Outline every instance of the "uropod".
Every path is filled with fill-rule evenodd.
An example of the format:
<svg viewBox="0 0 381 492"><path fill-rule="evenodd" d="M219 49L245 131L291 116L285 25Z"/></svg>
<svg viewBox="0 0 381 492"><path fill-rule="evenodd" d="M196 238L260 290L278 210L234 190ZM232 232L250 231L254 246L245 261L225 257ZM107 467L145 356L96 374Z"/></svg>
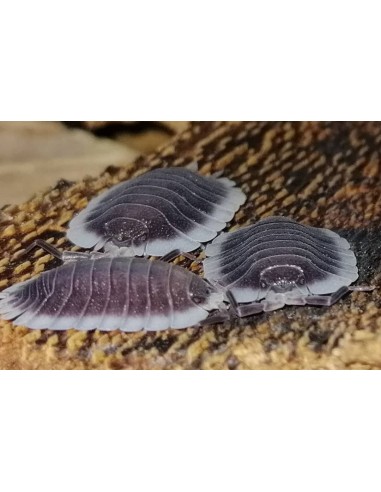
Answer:
<svg viewBox="0 0 381 492"><path fill-rule="evenodd" d="M142 175L117 185L90 201L87 207L71 220L67 235L68 239L78 246L111 252L127 256L170 256L172 252L189 252L197 249L200 245L213 239L223 229L246 199L244 193L236 187L234 182L228 179L215 176L203 176L194 171L195 164L187 168L162 168L149 171Z"/></svg>
<svg viewBox="0 0 381 492"><path fill-rule="evenodd" d="M203 262L205 278L212 284L224 289L226 296L240 317L264 311L270 311L281 308L285 305L313 305L330 306L350 290L373 290L373 287L356 287L350 286L358 277L356 258L348 242L333 231L303 225L284 217L278 216L263 219L253 225L239 229L230 233L223 233L207 246L205 252L207 257Z"/></svg>
<svg viewBox="0 0 381 492"><path fill-rule="evenodd" d="M142 330L163 330L169 328L184 328L199 324L208 318L209 311L218 310L223 303L223 294L193 273L176 265L158 260L153 261L143 258L120 257L101 255L97 257L84 257L69 261L32 279L14 285L0 292L0 318L12 320L14 324L37 329L63 330L73 328L80 330L92 330L97 328L106 331L118 329L128 332Z"/></svg>

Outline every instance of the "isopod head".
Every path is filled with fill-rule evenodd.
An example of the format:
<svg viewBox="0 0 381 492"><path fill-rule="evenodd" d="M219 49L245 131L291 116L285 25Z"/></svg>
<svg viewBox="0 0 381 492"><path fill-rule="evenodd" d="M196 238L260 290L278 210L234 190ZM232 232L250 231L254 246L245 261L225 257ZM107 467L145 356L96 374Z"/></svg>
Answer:
<svg viewBox="0 0 381 492"><path fill-rule="evenodd" d="M131 248L137 251L145 251L145 249L149 235L149 230L147 226L143 221L126 218L114 218L105 224L105 239L114 245L119 248Z"/></svg>
<svg viewBox="0 0 381 492"><path fill-rule="evenodd" d="M270 289L278 293L283 293L294 290L296 288L305 284L305 277L302 268L296 265L277 265L265 268L260 274L260 286L264 289Z"/></svg>

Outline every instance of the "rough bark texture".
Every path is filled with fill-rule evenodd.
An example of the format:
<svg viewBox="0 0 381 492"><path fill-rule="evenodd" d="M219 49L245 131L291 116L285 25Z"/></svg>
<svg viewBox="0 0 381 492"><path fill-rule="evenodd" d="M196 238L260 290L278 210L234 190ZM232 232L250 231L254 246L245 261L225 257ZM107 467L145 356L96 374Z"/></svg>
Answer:
<svg viewBox="0 0 381 492"><path fill-rule="evenodd" d="M152 156L140 158L132 165L121 168L109 168L97 179L89 179L74 185L62 181L54 188L22 205L7 207L0 217L0 290L60 263L39 250L26 257L21 255L26 246L37 237L47 240L64 250L71 247L65 239L66 226L73 214L84 207L89 199L104 189L150 168L164 165L182 165L197 159L204 174L222 169L225 176L235 179L248 195L248 201L237 214L230 228L252 223L262 217L277 214L285 215L311 225L328 227L341 233L349 240L357 254L360 274L359 283L379 286L381 261L381 165L380 161L381 123L239 123L196 123ZM287 307L273 313L258 315L228 324L153 333L122 333L34 331L0 320L0 367L5 368L191 368L268 369L293 368L381 368L381 299L378 287L373 293L352 293L330 308L306 307ZM182 264L196 272L202 269L188 260L181 260Z"/></svg>

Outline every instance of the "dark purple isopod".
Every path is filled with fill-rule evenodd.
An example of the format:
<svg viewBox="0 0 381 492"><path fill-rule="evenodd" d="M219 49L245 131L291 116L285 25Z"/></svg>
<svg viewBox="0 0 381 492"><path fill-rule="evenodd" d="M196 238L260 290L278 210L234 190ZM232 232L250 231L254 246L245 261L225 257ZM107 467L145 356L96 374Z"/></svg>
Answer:
<svg viewBox="0 0 381 492"><path fill-rule="evenodd" d="M301 305L305 304L330 305L347 292L356 289L347 287L359 277L354 254L346 240L330 230L306 226L284 217L268 217L248 227L239 229L231 233L223 233L207 246L205 254L209 257L204 260L204 270L206 279L214 285L222 287L236 303L253 303L251 312L268 311L282 307L286 304ZM357 290L372 290L364 287Z"/></svg>
<svg viewBox="0 0 381 492"><path fill-rule="evenodd" d="M0 316L4 319L12 320L15 324L37 329L63 330L73 328L80 330L91 330L97 328L105 331L119 329L124 331L153 330L162 330L168 328L185 328L199 323L208 317L209 311L217 309L223 304L223 293L217 291L200 277L185 269L169 263L139 258L117 257L103 257L96 259L86 259L68 262L37 277L14 285L0 293Z"/></svg>
<svg viewBox="0 0 381 492"><path fill-rule="evenodd" d="M244 193L236 187L234 182L226 178L203 176L187 168L162 168L150 171L140 176L117 185L94 199L70 222L67 235L70 241L79 246L99 250L111 251L128 256L139 256L148 255L161 256L176 250L187 252L195 250L203 243L211 240L223 229L246 199Z"/></svg>

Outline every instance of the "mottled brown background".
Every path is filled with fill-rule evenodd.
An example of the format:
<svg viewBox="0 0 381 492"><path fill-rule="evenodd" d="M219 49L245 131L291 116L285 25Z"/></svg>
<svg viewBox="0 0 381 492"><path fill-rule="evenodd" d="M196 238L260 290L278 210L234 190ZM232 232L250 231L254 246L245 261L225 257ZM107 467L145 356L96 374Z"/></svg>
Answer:
<svg viewBox="0 0 381 492"><path fill-rule="evenodd" d="M27 173L23 170L29 154L15 152L18 143L0 136L0 178L4 184L5 167L11 178L13 162L19 170L21 193L34 191L28 176L36 174L43 161L55 171L58 165L61 180L51 189L38 194L18 206L17 193L1 188L3 209L0 220L0 290L60 263L39 250L26 257L21 252L37 237L47 240L62 249L71 247L64 237L67 224L75 212L83 208L92 197L109 186L156 166L182 165L197 159L203 174L223 169L224 175L236 180L249 197L228 228L234 228L273 214L287 215L310 225L327 227L339 232L349 240L357 254L361 283L380 286L381 252L381 166L380 157L381 123L258 123L222 122L185 124L167 123L154 124L150 131L156 132L156 140L148 139L138 130L125 131L131 123L88 122L61 127L73 140L73 131L86 140L71 146L55 135L47 150L35 144ZM371 293L353 293L332 307L291 307L222 325L152 333L122 333L33 331L0 321L0 368L205 368L251 369L308 368L379 368L381 364L381 297L378 288ZM108 166L100 176L73 183L69 181L82 165L82 174L92 174ZM198 265L180 258L181 263L195 271L202 271ZM46 184L43 170L38 183L40 191ZM7 142L10 150L3 159L2 142ZM147 151L160 144L160 148L147 155Z"/></svg>

